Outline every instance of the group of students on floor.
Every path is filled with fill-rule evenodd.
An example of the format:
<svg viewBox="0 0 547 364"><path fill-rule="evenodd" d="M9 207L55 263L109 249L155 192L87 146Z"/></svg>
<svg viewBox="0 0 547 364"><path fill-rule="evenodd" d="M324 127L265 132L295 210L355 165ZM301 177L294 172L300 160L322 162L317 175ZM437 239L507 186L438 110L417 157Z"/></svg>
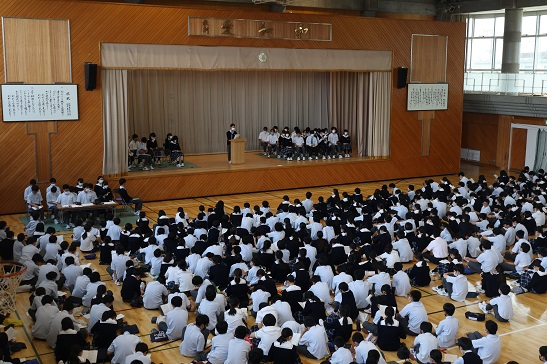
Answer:
<svg viewBox="0 0 547 364"><path fill-rule="evenodd" d="M227 214L222 200L207 210L203 205L193 220L181 207L173 218L161 210L154 225L142 211L136 225L127 224L122 228L118 219L110 216L96 229L92 220L74 228L72 244L57 241L54 229L42 234L19 234L16 240L6 224L0 223L0 247L12 247L13 258L27 266L23 281L33 292L29 314L36 319L36 339L45 339L53 349L61 332L80 335L88 331L93 337L93 346L104 351L113 364L134 364L124 359L136 353L146 358L146 351L137 336L121 328L113 308L117 296L133 306L153 310L168 306L165 318L158 322L158 329L174 340L180 340L181 355L212 363L299 362L300 355L330 363L386 363L382 351L399 351L406 335L415 337L412 356L420 363L442 363L439 349L458 345L463 355L455 363L496 363L501 353L501 341L497 335L498 325L494 320L486 320L484 337L478 332L460 336L453 302L463 302L469 294L466 274L481 273L481 284L476 291L492 299L480 303L479 308L501 323L511 321L513 313L507 276L514 277L513 289L518 293L542 294L546 290L545 225L545 175L525 170L517 179L502 172L491 186L481 176L477 182L468 179L460 172L457 188L446 177L439 183L428 179L418 191L411 185L405 194L394 185L383 186L366 198L358 188L351 194L334 190L331 196L313 201L309 191L303 200L286 197L273 211L267 200L253 208L247 203ZM431 275L438 275L444 279L434 289L448 300L442 307L446 317L434 328L429 322L420 291L411 287L431 285ZM78 249L84 252L96 251L120 291L109 293L98 272L80 265ZM74 306L83 306L90 315L88 325L73 317ZM409 303L399 310L395 296L408 297ZM57 289L71 292L62 304ZM249 327L248 315L255 317L255 324ZM49 327L45 337L40 335L40 328ZM410 263L408 269L403 270L403 263ZM146 284L146 276L154 279Z"/></svg>
<svg viewBox="0 0 547 364"><path fill-rule="evenodd" d="M289 161L294 160L318 159L321 155L321 159L341 158L349 158L351 155L351 139L347 129L343 130L343 133L339 135L337 127L332 127L330 131L326 128L320 128L312 129L308 127L301 131L299 127L294 127L292 133L287 126L280 131L277 126L273 126L270 130L265 126L258 136L259 144L265 156L269 158L273 156L278 158L282 158Z"/></svg>

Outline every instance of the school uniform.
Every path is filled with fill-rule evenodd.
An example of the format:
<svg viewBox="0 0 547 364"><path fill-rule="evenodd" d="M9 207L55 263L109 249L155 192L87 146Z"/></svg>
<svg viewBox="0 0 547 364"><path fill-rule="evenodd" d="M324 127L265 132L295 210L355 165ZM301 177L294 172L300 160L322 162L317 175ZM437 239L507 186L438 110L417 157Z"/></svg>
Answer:
<svg viewBox="0 0 547 364"><path fill-rule="evenodd" d="M411 290L411 286L410 279L408 275L408 274L401 270L394 274L393 277L392 285L394 289L394 294L397 296L402 297L406 297L410 291Z"/></svg>
<svg viewBox="0 0 547 364"><path fill-rule="evenodd" d="M487 336L472 340L472 344L475 349L477 349L477 353L482 360L484 364L493 364L497 362L501 353L501 341L498 335L487 334Z"/></svg>
<svg viewBox="0 0 547 364"><path fill-rule="evenodd" d="M292 313L291 307L288 303L281 300L278 300L269 307L271 307L276 310L277 316L277 323L280 327L281 326L286 322L295 320L294 319ZM262 310L257 315L257 321L260 314Z"/></svg>
<svg viewBox="0 0 547 364"><path fill-rule="evenodd" d="M111 308L106 306L104 303L100 303L92 306L89 315L88 327L87 328L88 332L91 332L95 324L101 320L104 312L112 310L111 309Z"/></svg>
<svg viewBox="0 0 547 364"><path fill-rule="evenodd" d="M419 346L418 352L415 354L416 360L417 358L418 363L430 363L430 352L438 347L438 342L437 338L433 335L430 332L420 334L415 338L414 343L415 348L418 344Z"/></svg>
<svg viewBox="0 0 547 364"><path fill-rule="evenodd" d="M329 361L330 361L331 364L342 364L351 363L353 360L353 356L350 350L345 348L346 347L341 347L336 350L332 355Z"/></svg>
<svg viewBox="0 0 547 364"><path fill-rule="evenodd" d="M509 295L501 295L490 300L490 305L494 311L496 317L499 321L500 318L506 321L512 320L513 316L513 310L511 298Z"/></svg>
<svg viewBox="0 0 547 364"><path fill-rule="evenodd" d="M251 344L245 340L236 338L232 338L228 344L228 354L226 359L225 364L236 364L247 363L248 359L248 354L251 349Z"/></svg>
<svg viewBox="0 0 547 364"><path fill-rule="evenodd" d="M333 300L330 294L330 290L326 282L317 282L312 285L309 290L310 291L314 293L316 297L317 297L323 301L325 309L328 311L332 311L332 305ZM356 282L351 282L354 283Z"/></svg>
<svg viewBox="0 0 547 364"><path fill-rule="evenodd" d="M57 313L50 323L48 333L47 331L46 338L47 342L51 348L55 349L58 335L61 330L61 321L65 318L69 317L73 322L75 330L79 330L80 326L79 325L72 315L64 310Z"/></svg>
<svg viewBox="0 0 547 364"><path fill-rule="evenodd" d="M252 309L256 314L259 310L260 310L259 305L264 302L267 303L269 298L271 297L271 294L261 289L258 289L251 293L251 299L253 300Z"/></svg>
<svg viewBox="0 0 547 364"><path fill-rule="evenodd" d="M59 313L58 307L54 304L47 304L37 308L35 315L36 319L31 331L33 337L37 339L46 339L49 331L51 322L55 316Z"/></svg>
<svg viewBox="0 0 547 364"><path fill-rule="evenodd" d="M442 348L448 348L456 344L456 336L458 332L459 326L459 321L452 316L446 316L446 318L439 323L436 329L436 334L438 341L438 346Z"/></svg>
<svg viewBox="0 0 547 364"><path fill-rule="evenodd" d="M112 343L118 335L118 324L116 320L112 319L108 319L104 321L100 320L92 327L91 333L93 336L93 345L99 349L107 349Z"/></svg>
<svg viewBox="0 0 547 364"><path fill-rule="evenodd" d="M237 308L232 316L229 311L229 310L225 312L224 317L224 322L225 320L228 324L228 328L227 332L234 333L237 327L242 325L246 326L245 322L248 316L247 313L247 308Z"/></svg>
<svg viewBox="0 0 547 364"><path fill-rule="evenodd" d="M449 275L443 279L443 287L445 282L451 285L451 287L446 289L447 293L449 293L450 298L458 302L462 302L466 299L468 292L468 281L466 275L460 274L457 276Z"/></svg>
<svg viewBox="0 0 547 364"><path fill-rule="evenodd" d="M268 356L270 349L272 345L281 335L281 330L279 326L264 326L259 330L255 332L255 337L261 340L260 341L257 347L263 350L265 356Z"/></svg>
<svg viewBox="0 0 547 364"><path fill-rule="evenodd" d="M353 293L357 309L365 309L369 304L366 299L368 297L371 287L370 282L361 280L351 281L348 285L349 290ZM322 299L322 297L319 297L316 293L316 296ZM331 301L329 293L329 302ZM327 301L325 301L326 305L327 308Z"/></svg>
<svg viewBox="0 0 547 364"><path fill-rule="evenodd" d="M283 290L282 295L282 300L286 302L290 305L293 315L303 310L302 306L300 304L303 300L303 291L300 286L294 285L290 285L287 289Z"/></svg>
<svg viewBox="0 0 547 364"><path fill-rule="evenodd" d="M97 282L90 282L86 287L85 294L82 298L82 304L86 307L90 307L91 303L91 301L96 295L98 286L102 285L106 285L103 282L99 281Z"/></svg>
<svg viewBox="0 0 547 364"><path fill-rule="evenodd" d="M368 355L370 351L377 351L381 353L378 349L372 342L363 340L359 344L355 349L355 362L358 364L365 364L368 358ZM378 363L379 364L386 364L385 358L381 355L380 354L380 359Z"/></svg>
<svg viewBox="0 0 547 364"><path fill-rule="evenodd" d="M122 364L125 362L125 358L135 353L135 346L142 341L136 336L126 331L121 335L117 336L107 350L110 353L114 353L114 354L111 360L111 364Z"/></svg>
<svg viewBox="0 0 547 364"><path fill-rule="evenodd" d="M269 356L273 364L277 364L298 363L299 359L298 353L295 346L290 341L286 341L280 344L279 341L275 341L269 350Z"/></svg>
<svg viewBox="0 0 547 364"><path fill-rule="evenodd" d="M215 301L210 301L206 299L201 301L198 309L198 313L205 315L209 317L209 323L207 327L208 330L213 330L216 326L218 318L221 312L224 312L223 308Z"/></svg>
<svg viewBox="0 0 547 364"><path fill-rule="evenodd" d="M152 364L150 356L146 355L145 355L141 352L134 352L136 353L130 355L125 358L124 364L130 364L135 360L139 361L143 364Z"/></svg>
<svg viewBox="0 0 547 364"><path fill-rule="evenodd" d="M389 274L386 272L381 272L379 273L374 275L366 279L370 284L374 284L375 294L377 295L381 295L381 287L386 284L391 286L391 282Z"/></svg>
<svg viewBox="0 0 547 364"><path fill-rule="evenodd" d="M427 312L422 302L418 301L419 302L412 302L408 304L401 310L400 315L404 318L406 322L404 322L407 329L407 334L415 336L419 334L420 330L420 324L423 322L428 322Z"/></svg>
<svg viewBox="0 0 547 364"><path fill-rule="evenodd" d="M325 329L321 326L315 325L303 334L299 341L299 345L298 350L302 353L306 353L310 354L313 358L318 360L323 358L329 354L327 347L328 339Z"/></svg>
<svg viewBox="0 0 547 364"><path fill-rule="evenodd" d="M452 364L483 364L483 362L479 355L470 350L465 352L464 352L463 356L457 358L455 362Z"/></svg>
<svg viewBox="0 0 547 364"><path fill-rule="evenodd" d="M207 356L207 361L211 364L224 364L227 359L228 355L228 350L230 341L234 338L232 333L227 333L214 336L211 343L212 347Z"/></svg>
<svg viewBox="0 0 547 364"><path fill-rule="evenodd" d="M409 241L405 238L394 241L392 244L394 250L395 249L399 254L399 258L402 263L410 262L414 257Z"/></svg>
<svg viewBox="0 0 547 364"><path fill-rule="evenodd" d="M273 306L274 305L269 305L265 307L264 307L257 312L256 317L255 323L258 324L262 323L264 316L268 315L269 314L273 315L276 320L276 324L279 326L280 325L279 320L278 314L276 310ZM286 302L278 301L284 303L288 305ZM290 310L290 305L289 308Z"/></svg>

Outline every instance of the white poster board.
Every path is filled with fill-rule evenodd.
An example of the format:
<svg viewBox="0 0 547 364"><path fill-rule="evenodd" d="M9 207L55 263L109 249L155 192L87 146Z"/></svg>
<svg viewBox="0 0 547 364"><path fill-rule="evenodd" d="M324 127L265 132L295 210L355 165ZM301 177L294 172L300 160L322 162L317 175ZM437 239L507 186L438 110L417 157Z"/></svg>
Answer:
<svg viewBox="0 0 547 364"><path fill-rule="evenodd" d="M1 84L2 98L2 104L3 122L55 121L78 120L79 116L78 111L78 96L76 84Z"/></svg>
<svg viewBox="0 0 547 364"><path fill-rule="evenodd" d="M407 107L407 111L421 111L444 110L448 110L448 83L408 83Z"/></svg>

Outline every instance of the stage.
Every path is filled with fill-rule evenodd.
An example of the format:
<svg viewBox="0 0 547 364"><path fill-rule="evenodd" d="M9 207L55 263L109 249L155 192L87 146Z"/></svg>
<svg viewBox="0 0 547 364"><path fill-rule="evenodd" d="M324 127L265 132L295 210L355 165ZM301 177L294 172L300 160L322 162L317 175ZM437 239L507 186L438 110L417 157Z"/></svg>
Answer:
<svg viewBox="0 0 547 364"><path fill-rule="evenodd" d="M150 171L131 171L124 176L127 180L126 187L131 195L140 197L144 202L218 195L225 195L332 185L366 182L381 180L415 177L416 165L411 168L397 168L391 159L373 159L353 156L349 158L338 159L289 161L261 156L258 152L245 152L245 164L233 165L228 163L226 154L198 155L185 155L185 163L194 164L194 168L167 169L160 167ZM110 187L117 187L116 177L110 176ZM455 173L447 170L446 173Z"/></svg>

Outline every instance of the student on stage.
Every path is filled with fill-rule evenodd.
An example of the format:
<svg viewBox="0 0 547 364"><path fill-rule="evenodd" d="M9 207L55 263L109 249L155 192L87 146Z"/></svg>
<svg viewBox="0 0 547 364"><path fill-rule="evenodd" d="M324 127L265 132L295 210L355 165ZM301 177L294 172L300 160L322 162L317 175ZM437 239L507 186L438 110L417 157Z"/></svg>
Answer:
<svg viewBox="0 0 547 364"><path fill-rule="evenodd" d="M310 159L311 161L314 154L317 161L318 157L318 146L319 142L318 135L316 131L314 131L309 134L306 139L306 149L309 161ZM308 209L307 212L309 212Z"/></svg>
<svg viewBox="0 0 547 364"><path fill-rule="evenodd" d="M235 139L235 137L237 134L236 127L235 129L235 124L231 123L230 126L229 130L226 133L227 142L228 158L228 162L231 163L231 140Z"/></svg>
<svg viewBox="0 0 547 364"><path fill-rule="evenodd" d="M275 129L270 129L270 134L268 138L268 143L267 152L268 158L270 158L272 154L273 153L274 153L279 156L278 147L279 135L273 130Z"/></svg>
<svg viewBox="0 0 547 364"><path fill-rule="evenodd" d="M297 156L297 161L304 160L305 158L305 152L304 148L305 144L305 140L302 136L299 130L292 139L292 142L294 146L294 153L293 155Z"/></svg>
<svg viewBox="0 0 547 364"><path fill-rule="evenodd" d="M128 149L129 157L129 168L131 168L135 166L136 162L136 158L139 145L138 136L137 134L132 134L132 139L129 143Z"/></svg>
<svg viewBox="0 0 547 364"><path fill-rule="evenodd" d="M146 137L142 137L140 143L138 144L137 153L139 165L139 167L142 163L143 167L142 171L154 170L154 168L152 164L152 157L147 147L147 143L148 141Z"/></svg>
<svg viewBox="0 0 547 364"><path fill-rule="evenodd" d="M341 149L342 152L345 158L349 158L350 157L351 149L351 139L349 133L347 129L344 129L342 136L340 137Z"/></svg>
<svg viewBox="0 0 547 364"><path fill-rule="evenodd" d="M176 135L171 137L168 142L168 146L170 154L170 159L172 163L176 163L176 167L180 168L184 167L184 156L180 145L178 135L177 137Z"/></svg>
<svg viewBox="0 0 547 364"><path fill-rule="evenodd" d="M268 127L267 129L266 125L260 133L258 138L260 147L263 151L265 157L267 155L268 139L269 138Z"/></svg>
<svg viewBox="0 0 547 364"><path fill-rule="evenodd" d="M158 145L158 143L156 139L156 135L155 133L151 133L148 140L147 141L147 148L155 163L156 164L160 164L160 159L158 155L159 150Z"/></svg>
<svg viewBox="0 0 547 364"><path fill-rule="evenodd" d="M327 138L328 150L328 159L334 158L338 155L339 158L343 158L341 154L340 155L339 136L337 130L334 126Z"/></svg>

